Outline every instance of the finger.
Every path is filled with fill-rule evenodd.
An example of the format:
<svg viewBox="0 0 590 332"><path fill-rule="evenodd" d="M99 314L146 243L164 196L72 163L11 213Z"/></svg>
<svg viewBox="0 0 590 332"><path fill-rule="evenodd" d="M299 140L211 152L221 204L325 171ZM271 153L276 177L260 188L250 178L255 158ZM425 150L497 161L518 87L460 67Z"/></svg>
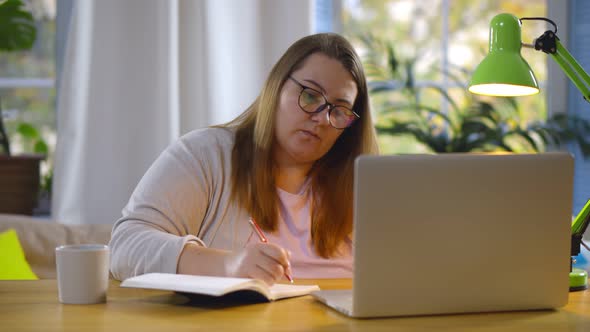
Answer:
<svg viewBox="0 0 590 332"><path fill-rule="evenodd" d="M247 269L247 274L250 276L256 268L260 268L269 276L275 281L281 279L285 272L285 268L278 262L273 258L269 256L264 253L265 248L269 245L266 244L259 244L248 247L246 251L246 256L248 257L243 263L244 267L251 267ZM274 246L275 247L280 249L280 247Z"/></svg>
<svg viewBox="0 0 590 332"><path fill-rule="evenodd" d="M276 279L281 279L284 274L286 269L281 265L276 263L271 263L273 264L262 265L258 265L270 274Z"/></svg>
<svg viewBox="0 0 590 332"><path fill-rule="evenodd" d="M258 265L257 264L249 277L256 279L262 280L264 282L268 285L271 286L278 280L278 278L274 276L267 271L265 269Z"/></svg>
<svg viewBox="0 0 590 332"><path fill-rule="evenodd" d="M292 276L292 274L293 274L290 266L286 268L283 275L286 275ZM285 277L285 279L287 279L286 276Z"/></svg>
<svg viewBox="0 0 590 332"><path fill-rule="evenodd" d="M259 247L261 253L274 260L285 268L290 267L289 255L288 251L276 245L272 244L264 244Z"/></svg>
<svg viewBox="0 0 590 332"><path fill-rule="evenodd" d="M265 271L275 279L280 279L287 269L284 267L275 260L261 253L259 257L256 260L256 265Z"/></svg>
<svg viewBox="0 0 590 332"><path fill-rule="evenodd" d="M281 259L281 254L280 252L281 248L275 245L269 244L263 244L261 243L251 248L250 254L251 259L253 259L257 262L265 266L274 264L277 265L281 265L285 264L285 260L288 265L288 260ZM280 258L278 259L272 256L277 256Z"/></svg>

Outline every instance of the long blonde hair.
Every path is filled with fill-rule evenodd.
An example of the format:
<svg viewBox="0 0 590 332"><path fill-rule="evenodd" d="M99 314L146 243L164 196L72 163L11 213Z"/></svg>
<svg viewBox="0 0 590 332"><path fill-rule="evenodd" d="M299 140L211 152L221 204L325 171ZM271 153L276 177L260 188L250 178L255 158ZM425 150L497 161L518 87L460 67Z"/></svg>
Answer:
<svg viewBox="0 0 590 332"><path fill-rule="evenodd" d="M232 197L255 218L263 229L271 232L277 230L278 200L275 182L275 168L272 151L275 144L275 117L282 88L290 74L300 68L307 57L314 53L321 53L339 61L351 74L356 83L358 92L353 109L361 118L343 132L329 151L315 163L310 173L313 198L311 221L311 235L314 248L317 254L326 258L336 256L339 245L352 233L353 175L355 157L364 154L374 154L378 153L375 131L372 122L366 81L360 59L349 42L341 36L333 33L324 33L304 37L293 44L273 67L258 97L239 117L221 127L235 128L236 134L232 155Z"/></svg>

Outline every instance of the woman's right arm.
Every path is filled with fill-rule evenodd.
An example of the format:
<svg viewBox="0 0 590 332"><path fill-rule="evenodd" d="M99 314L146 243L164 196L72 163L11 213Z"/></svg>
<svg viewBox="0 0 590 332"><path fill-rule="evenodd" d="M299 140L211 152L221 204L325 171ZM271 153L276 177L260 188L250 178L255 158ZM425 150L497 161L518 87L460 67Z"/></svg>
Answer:
<svg viewBox="0 0 590 332"><path fill-rule="evenodd" d="M198 145L189 147L181 140L177 142L164 151L149 169L139 183L123 212L123 217L116 222L113 228L110 245L111 249L111 271L114 277L120 280L136 275L153 272L193 274L258 278L270 284L281 278L286 269L289 273L288 253L276 245L260 243L235 252L209 248L196 236L205 217L216 178L214 173L224 166L217 164L215 155L221 152L211 147L216 142L202 142ZM204 151L191 151L203 145ZM205 141L208 137L204 137L200 140ZM199 156L199 161L193 156Z"/></svg>
<svg viewBox="0 0 590 332"><path fill-rule="evenodd" d="M194 152L180 139L165 150L150 167L136 187L128 203L122 211L123 215L114 225L110 241L111 253L111 271L114 277L120 280L133 276L152 272L175 273L180 254L187 243L193 242L204 246L203 242L196 236L204 219L208 204L211 177L209 159L204 151L203 160L199 161L193 157Z"/></svg>

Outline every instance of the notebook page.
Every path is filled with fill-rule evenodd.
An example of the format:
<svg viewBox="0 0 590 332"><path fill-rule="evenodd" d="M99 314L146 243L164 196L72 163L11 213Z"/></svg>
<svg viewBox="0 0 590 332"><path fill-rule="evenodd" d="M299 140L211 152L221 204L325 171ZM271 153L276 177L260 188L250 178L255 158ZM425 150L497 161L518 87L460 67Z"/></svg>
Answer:
<svg viewBox="0 0 590 332"><path fill-rule="evenodd" d="M255 283L254 284L260 283L252 279L202 276L174 274L158 273L150 273L131 278L122 282L121 287L132 287L165 290L213 295L222 295L229 290L239 288L243 285Z"/></svg>
<svg viewBox="0 0 590 332"><path fill-rule="evenodd" d="M301 285L279 284L275 284L270 287L270 291L271 299L275 300L283 298L306 295L314 291L318 291L321 289L316 285Z"/></svg>

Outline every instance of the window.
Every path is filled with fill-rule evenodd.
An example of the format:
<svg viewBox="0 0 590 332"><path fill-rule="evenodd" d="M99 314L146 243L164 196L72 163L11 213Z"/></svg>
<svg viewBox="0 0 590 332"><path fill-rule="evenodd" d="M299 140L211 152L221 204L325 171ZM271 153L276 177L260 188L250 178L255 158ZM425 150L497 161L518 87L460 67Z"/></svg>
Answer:
<svg viewBox="0 0 590 332"><path fill-rule="evenodd" d="M439 0L415 1L403 0L364 1L358 0L344 0L342 8L342 33L350 39L364 59L371 59L364 64L369 81L388 81L393 85L413 84L416 88L413 103L422 105L452 117L449 113L452 101L460 108L468 107L466 85L469 80L468 72L473 70L487 52L488 46L489 23L492 17L501 12L510 12L518 17L545 16L546 6L543 0L513 0L509 1L481 0L477 1ZM384 153L409 153L433 151L410 136L379 135L380 145ZM518 121L528 122L547 118L544 92L540 95L518 98ZM389 95L373 94L372 100L377 124L386 122L391 113L386 111L384 105L401 105L408 101L407 92ZM539 52L523 49L527 60L543 86L546 75L547 56ZM531 41L546 30L543 22L527 21L528 28L523 30L523 41ZM392 73L390 69L390 51L398 63L399 73ZM516 146L522 145L524 150L526 143L514 142ZM448 93L447 98L441 91Z"/></svg>
<svg viewBox="0 0 590 332"><path fill-rule="evenodd" d="M49 147L49 159L42 164L42 176L46 178L50 174L51 160L51 153L54 149L56 137L55 100L55 28L56 6L55 0L30 0L24 2L32 13L37 23L37 38L32 50L28 51L0 53L0 100L7 131L11 139L11 149L14 154L27 153L33 153L33 148L28 140L17 133L17 129L22 123L29 124L35 128Z"/></svg>
<svg viewBox="0 0 590 332"><path fill-rule="evenodd" d="M335 25L338 20L337 14L338 12L336 5L336 0L316 0L314 4L314 18L313 20L314 28L312 29L314 33L331 32L337 30Z"/></svg>
<svg viewBox="0 0 590 332"><path fill-rule="evenodd" d="M590 3L582 0L575 0L553 3L542 0L426 0L422 1L400 0L369 1L365 0L315 0L323 6L331 6L331 10L323 10L318 12L336 12L332 14L316 15L316 20L331 20L329 26L332 30L343 34L351 40L363 58L385 51L378 46L384 42L392 43L397 58L414 64L412 73L416 85L437 85L447 92L459 104L464 95L468 77L460 72L465 69L472 70L487 51L489 23L493 16L502 12L508 12L520 17L546 16L549 10L558 24L560 37L571 40L567 47L586 71L590 71L590 33L589 24L585 18L590 14ZM523 48L522 53L540 81L541 95L517 98L520 121L545 120L548 116L547 97L545 91L549 57L541 52ZM584 160L578 147L572 144L569 148L576 157L575 187L573 212L577 213L590 197L590 160ZM380 135L380 146L383 153L401 153L428 152L426 148L412 137L395 137ZM589 104L582 99L573 84L569 83L568 112L590 120ZM417 95L421 102L445 113L449 111L449 101L438 93L432 94L427 93ZM542 22L527 21L523 23L523 42L530 43L548 29ZM385 102L394 103L399 101L374 95L371 98L377 124L384 119L378 107ZM563 112L566 108L561 91L553 94L552 107L554 112ZM365 68L370 83L373 69L365 64ZM554 92L561 89L559 81L553 81ZM334 22L332 17L340 15L341 22ZM371 38L372 43L367 43L367 38ZM394 82L396 77L387 77ZM566 35L569 28L570 36ZM316 26L323 26L321 22Z"/></svg>

